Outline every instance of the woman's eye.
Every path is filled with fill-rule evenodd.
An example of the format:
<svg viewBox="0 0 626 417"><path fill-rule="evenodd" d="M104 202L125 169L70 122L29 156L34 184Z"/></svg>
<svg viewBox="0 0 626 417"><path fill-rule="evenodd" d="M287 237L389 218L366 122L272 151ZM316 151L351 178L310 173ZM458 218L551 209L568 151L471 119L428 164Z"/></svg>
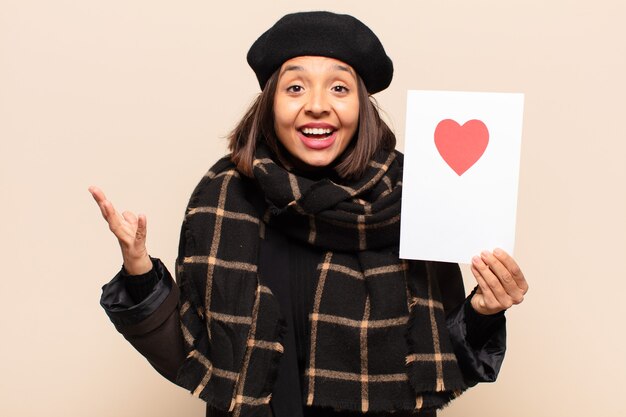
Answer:
<svg viewBox="0 0 626 417"><path fill-rule="evenodd" d="M298 93L302 91L303 90L302 86L298 85L292 85L287 88L287 91L293 93Z"/></svg>
<svg viewBox="0 0 626 417"><path fill-rule="evenodd" d="M350 90L345 86L341 85L337 85L332 87L332 90L339 93L346 93Z"/></svg>

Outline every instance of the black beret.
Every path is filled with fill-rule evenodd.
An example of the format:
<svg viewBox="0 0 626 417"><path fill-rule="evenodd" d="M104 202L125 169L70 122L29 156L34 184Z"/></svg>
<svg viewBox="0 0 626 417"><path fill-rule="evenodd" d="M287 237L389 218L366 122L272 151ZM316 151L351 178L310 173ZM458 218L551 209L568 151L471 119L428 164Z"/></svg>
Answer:
<svg viewBox="0 0 626 417"><path fill-rule="evenodd" d="M254 71L262 90L270 76L286 61L297 56L321 56L334 58L351 65L363 80L370 95L389 87L393 74L393 65L376 35L364 24L353 16L321 11L288 14L284 16L254 42L247 54L247 61Z"/></svg>

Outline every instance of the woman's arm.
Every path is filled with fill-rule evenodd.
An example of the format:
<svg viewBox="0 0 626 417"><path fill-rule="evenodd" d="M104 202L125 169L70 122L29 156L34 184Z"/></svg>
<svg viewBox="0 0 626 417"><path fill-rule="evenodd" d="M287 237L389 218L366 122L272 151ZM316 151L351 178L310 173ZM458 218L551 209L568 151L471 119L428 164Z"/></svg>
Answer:
<svg viewBox="0 0 626 417"><path fill-rule="evenodd" d="M138 277L128 276L123 269L104 287L100 303L118 331L140 352L159 373L171 381L175 382L177 371L185 359L185 351L180 327L178 309L179 289L166 268L160 260L153 258L150 264L154 266L146 276ZM145 296L142 300L136 300L134 296L129 290L129 282L135 279L154 279L154 286Z"/></svg>
<svg viewBox="0 0 626 417"><path fill-rule="evenodd" d="M478 284L462 305L448 316L447 325L457 358L467 384L471 386L479 382L492 382L496 380L505 355L506 345L506 331L504 311L514 305L521 303L529 288L523 273L515 260L503 250L497 248L492 252L485 251L472 259L471 270Z"/></svg>
<svg viewBox="0 0 626 417"><path fill-rule="evenodd" d="M472 306L472 300L476 293L476 289L466 297L460 268L457 264L447 263L433 263L447 318L447 329L465 381L468 386L473 386L480 382L491 382L495 381L504 358L506 347L506 330L504 312L492 315L484 315L476 312Z"/></svg>
<svg viewBox="0 0 626 417"><path fill-rule="evenodd" d="M100 188L92 186L89 189L111 231L117 239L121 249L123 261L123 268L103 289L101 304L118 331L144 356L156 370L172 382L176 379L177 370L185 359L185 353L179 320L178 307L179 289L163 264L157 259L149 258L146 246L147 222L145 215L137 215L128 211L119 214Z"/></svg>

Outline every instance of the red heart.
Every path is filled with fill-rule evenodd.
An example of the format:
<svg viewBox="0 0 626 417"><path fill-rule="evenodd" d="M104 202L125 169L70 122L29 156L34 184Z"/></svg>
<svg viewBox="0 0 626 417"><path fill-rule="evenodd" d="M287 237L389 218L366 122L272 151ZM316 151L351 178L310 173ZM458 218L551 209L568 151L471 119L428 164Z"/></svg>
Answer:
<svg viewBox="0 0 626 417"><path fill-rule="evenodd" d="M474 119L468 121L461 126L455 121L450 119L445 119L438 123L434 133L434 138L436 146L440 154L446 163L460 176L465 172L479 160L485 151L489 141L489 133L487 127L482 121Z"/></svg>

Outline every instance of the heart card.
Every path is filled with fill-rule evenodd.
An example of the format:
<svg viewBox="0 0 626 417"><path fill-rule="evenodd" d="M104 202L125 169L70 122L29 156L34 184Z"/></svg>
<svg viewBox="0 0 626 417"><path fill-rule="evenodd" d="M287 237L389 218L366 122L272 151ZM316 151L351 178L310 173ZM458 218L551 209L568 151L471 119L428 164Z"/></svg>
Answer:
<svg viewBox="0 0 626 417"><path fill-rule="evenodd" d="M449 91L411 91L407 95L407 109L401 221L400 258L467 263L482 251L499 247L513 254L524 95L515 93L455 92Z"/></svg>

